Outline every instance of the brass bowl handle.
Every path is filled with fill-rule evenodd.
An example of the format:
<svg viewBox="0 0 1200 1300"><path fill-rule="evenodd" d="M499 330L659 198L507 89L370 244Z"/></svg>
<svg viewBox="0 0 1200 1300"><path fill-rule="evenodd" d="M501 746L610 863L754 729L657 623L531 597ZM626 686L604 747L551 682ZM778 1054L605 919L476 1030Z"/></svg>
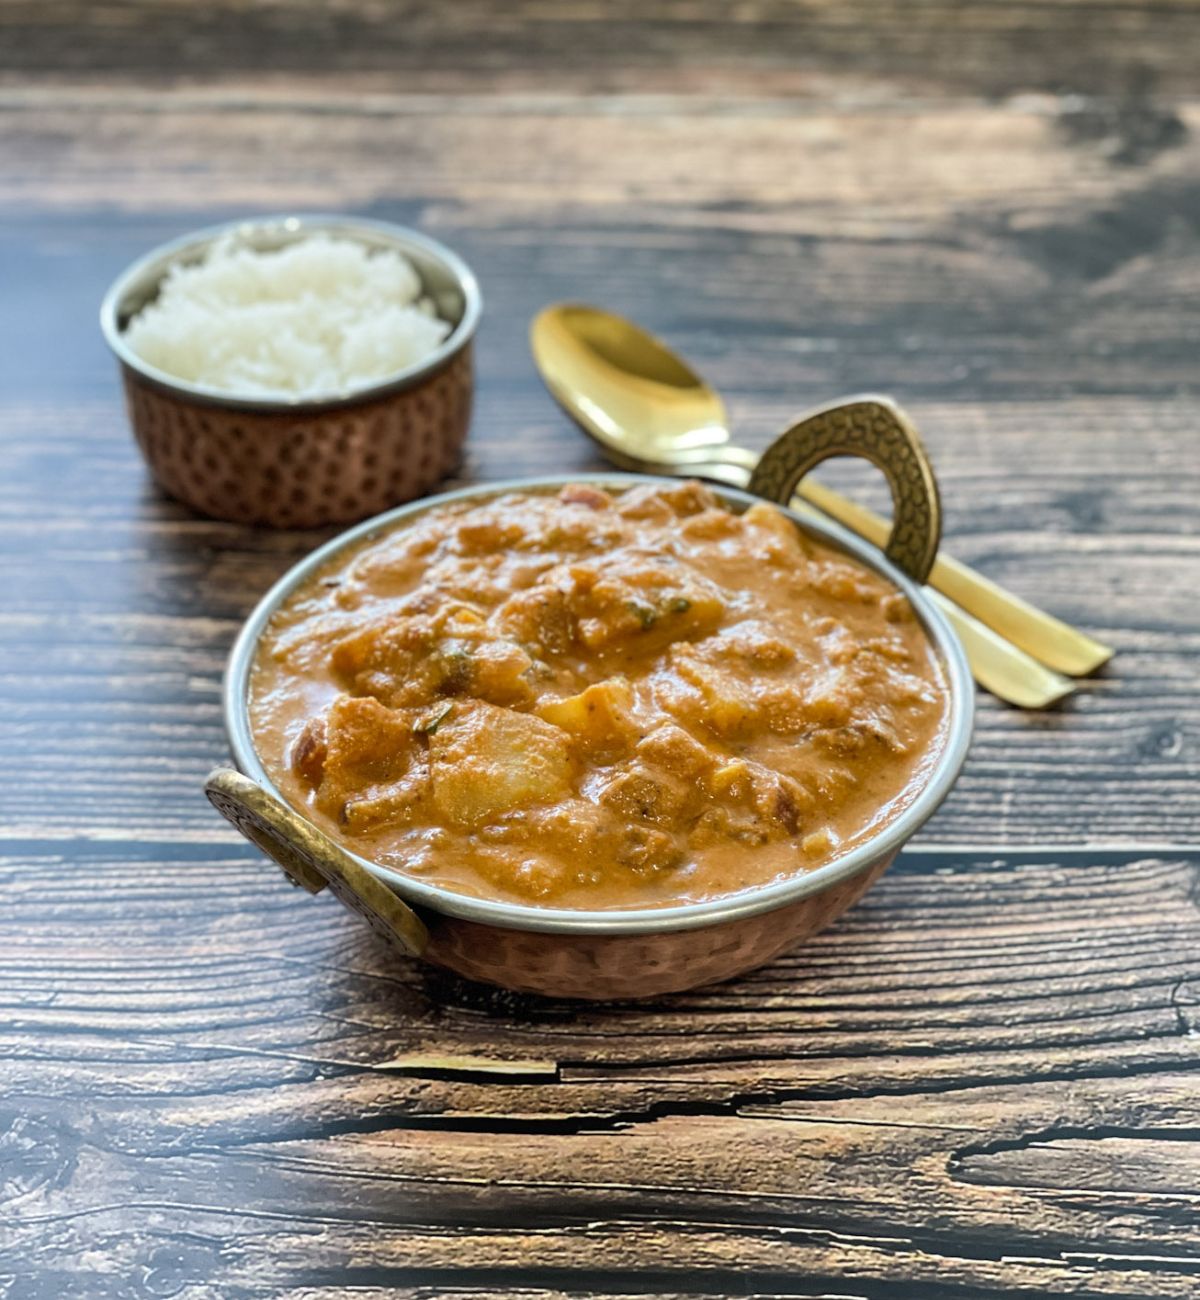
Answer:
<svg viewBox="0 0 1200 1300"><path fill-rule="evenodd" d="M860 456L872 462L885 473L893 499L893 525L885 551L888 559L917 582L924 583L934 563L941 537L940 499L933 470L915 427L889 398L862 395L814 411L789 428L764 452L749 481L750 492L787 506L804 476L822 461L838 455Z"/></svg>
<svg viewBox="0 0 1200 1300"><path fill-rule="evenodd" d="M419 956L428 944L428 931L415 911L318 828L257 783L231 767L214 769L204 784L208 799L242 834L278 864L292 882L315 894L327 885L342 903L360 913L381 936L398 944L408 955Z"/></svg>

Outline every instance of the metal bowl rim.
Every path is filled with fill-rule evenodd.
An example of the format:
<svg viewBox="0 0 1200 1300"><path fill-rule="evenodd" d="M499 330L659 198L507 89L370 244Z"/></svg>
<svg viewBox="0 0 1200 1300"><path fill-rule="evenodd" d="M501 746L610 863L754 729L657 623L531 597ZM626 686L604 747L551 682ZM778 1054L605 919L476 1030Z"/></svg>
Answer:
<svg viewBox="0 0 1200 1300"><path fill-rule="evenodd" d="M99 321L105 341L120 363L150 383L186 401L240 411L306 415L367 403L412 388L444 365L473 339L482 311L482 295L474 273L458 254L426 234L394 223L348 215L313 213L287 213L233 220L193 231L157 246L127 266L111 284L101 303ZM353 238L367 232L383 237L401 251L417 249L443 264L464 297L462 317L435 351L418 362L368 385L345 393L313 398L241 397L227 391L184 381L146 362L127 345L119 321L120 305L135 286L153 275L160 281L168 266L188 255L197 254L225 234L275 230L286 232L321 232Z"/></svg>
<svg viewBox="0 0 1200 1300"><path fill-rule="evenodd" d="M948 622L915 582L895 568L878 549L832 521L818 521L784 510L803 530L848 553L905 593L941 659L949 689L950 705L943 745L918 794L900 814L871 837L820 868L702 902L640 909L600 910L546 908L460 894L381 865L348 850L357 862L407 900L445 915L482 924L535 932L598 935L645 935L714 926L775 910L845 881L892 857L940 806L957 779L968 751L973 729L974 686L963 649ZM222 688L225 725L236 764L242 772L288 803L266 772L255 750L249 724L248 689L256 647L269 619L293 591L341 551L441 506L456 501L489 499L513 491L550 491L576 481L617 489L650 482L673 484L680 479L613 472L544 476L473 485L394 508L342 532L298 562L267 591L244 623L230 653ZM761 499L732 486L711 485L720 499L743 509Z"/></svg>

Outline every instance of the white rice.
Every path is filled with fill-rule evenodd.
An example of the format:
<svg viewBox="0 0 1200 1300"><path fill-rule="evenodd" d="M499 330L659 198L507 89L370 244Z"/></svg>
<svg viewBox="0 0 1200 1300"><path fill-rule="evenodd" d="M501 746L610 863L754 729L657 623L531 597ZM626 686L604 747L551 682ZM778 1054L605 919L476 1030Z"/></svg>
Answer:
<svg viewBox="0 0 1200 1300"><path fill-rule="evenodd" d="M349 239L314 233L276 251L260 252L241 246L229 235L212 246L202 263L172 267L162 282L158 297L131 320L124 337L132 350L149 364L182 380L243 397L293 399L341 396L372 384L429 356L449 334L452 326L437 317L411 261L395 250L371 250Z"/></svg>

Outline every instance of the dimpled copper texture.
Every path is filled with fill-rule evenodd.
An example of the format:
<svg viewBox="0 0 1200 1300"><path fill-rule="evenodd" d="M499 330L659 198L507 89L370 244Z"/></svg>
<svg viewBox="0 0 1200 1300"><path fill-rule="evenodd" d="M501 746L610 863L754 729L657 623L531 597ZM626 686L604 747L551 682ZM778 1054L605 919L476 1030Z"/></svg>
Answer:
<svg viewBox="0 0 1200 1300"><path fill-rule="evenodd" d="M360 520L426 493L458 466L470 421L473 393L472 343L468 340L442 367L408 386L362 402L289 412L242 409L208 404L170 393L125 365L121 367L130 421L138 443L157 482L171 495L204 515L233 522L285 528L308 528Z"/></svg>
<svg viewBox="0 0 1200 1300"><path fill-rule="evenodd" d="M521 992L595 1000L616 1000L650 997L723 981L765 964L802 939L825 928L864 894L892 862L889 856L845 880L771 911L702 928L647 934L544 933L502 928L445 916L423 915L430 928L430 943L422 956L463 976Z"/></svg>

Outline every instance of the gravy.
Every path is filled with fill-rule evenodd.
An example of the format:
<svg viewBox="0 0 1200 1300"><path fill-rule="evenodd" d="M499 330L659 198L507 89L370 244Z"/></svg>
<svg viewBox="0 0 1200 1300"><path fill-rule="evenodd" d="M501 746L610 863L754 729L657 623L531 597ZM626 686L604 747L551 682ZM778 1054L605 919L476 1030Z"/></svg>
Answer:
<svg viewBox="0 0 1200 1300"><path fill-rule="evenodd" d="M458 892L529 904L597 909L657 906L709 899L814 868L875 833L916 795L943 744L948 695L940 663L905 597L856 561L803 535L783 514L765 502L735 516L699 483L635 486L615 496L584 484L438 507L334 559L279 608L260 642L251 680L250 709L256 748L270 777L294 806L359 855Z"/></svg>

